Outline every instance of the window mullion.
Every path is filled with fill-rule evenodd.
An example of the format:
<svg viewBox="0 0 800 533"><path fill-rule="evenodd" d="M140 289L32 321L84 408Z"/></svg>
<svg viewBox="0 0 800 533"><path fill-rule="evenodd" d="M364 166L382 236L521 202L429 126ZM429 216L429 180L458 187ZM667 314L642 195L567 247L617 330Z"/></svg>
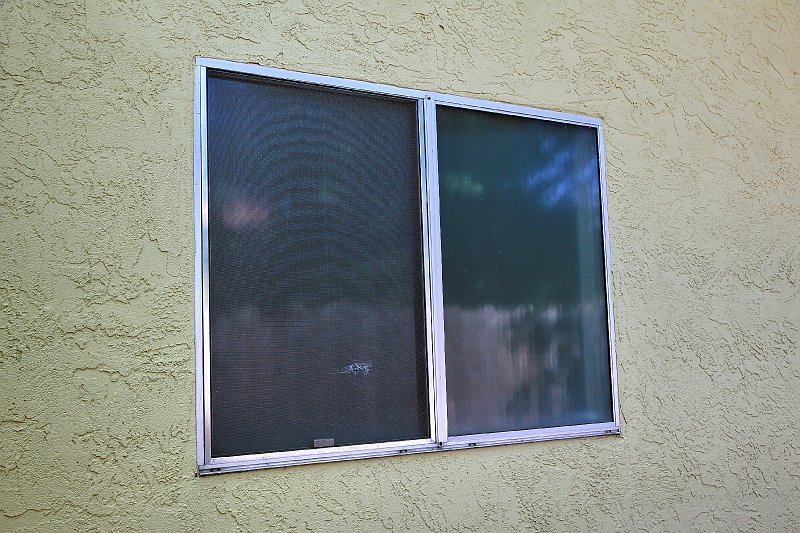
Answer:
<svg viewBox="0 0 800 533"><path fill-rule="evenodd" d="M429 265L431 293L429 302L430 310L429 314L430 318L429 325L432 335L433 357L434 410L435 424L434 438L439 444L447 442L447 406L444 337L441 242L439 210L439 186L436 119L436 105L429 95L424 100L425 160L428 213L428 229Z"/></svg>
<svg viewBox="0 0 800 533"><path fill-rule="evenodd" d="M432 309L431 256L428 193L426 126L426 114L425 99L421 98L418 102L418 119L419 141L421 209L422 251L423 259L422 263L425 294L425 300L427 355L427 372L429 416L431 433L431 440L437 440L436 396L435 387L436 379L435 375L433 314Z"/></svg>

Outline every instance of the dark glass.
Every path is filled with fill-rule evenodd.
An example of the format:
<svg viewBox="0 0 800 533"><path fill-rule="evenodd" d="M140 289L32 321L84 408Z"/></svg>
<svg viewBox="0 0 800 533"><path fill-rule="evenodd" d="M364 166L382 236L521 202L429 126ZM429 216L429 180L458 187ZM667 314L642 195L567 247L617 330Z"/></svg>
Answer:
<svg viewBox="0 0 800 533"><path fill-rule="evenodd" d="M398 99L208 71L208 176L209 302L211 353L211 452L214 457L312 448L316 445L337 446L429 437L424 297L421 260L419 155L416 101Z"/></svg>
<svg viewBox="0 0 800 533"><path fill-rule="evenodd" d="M594 128L457 108L437 106L440 185L443 287L449 434L457 435L530 429L612 421L609 353L600 198L597 135Z"/></svg>

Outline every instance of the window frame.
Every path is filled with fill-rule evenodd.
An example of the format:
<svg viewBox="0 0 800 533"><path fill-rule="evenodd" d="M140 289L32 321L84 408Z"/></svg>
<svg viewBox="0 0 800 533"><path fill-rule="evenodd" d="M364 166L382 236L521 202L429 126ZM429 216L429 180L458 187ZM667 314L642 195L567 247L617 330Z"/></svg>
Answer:
<svg viewBox="0 0 800 533"><path fill-rule="evenodd" d="M200 475L325 462L569 438L620 434L613 305L612 301L603 126L601 119L529 107L333 77L303 73L209 58L197 58L195 64L194 125L195 287L195 304L197 467ZM221 457L211 457L210 353L208 291L208 222L207 120L206 81L210 69L410 99L417 102L420 159L422 252L425 302L429 414L431 435L423 439ZM454 107L590 127L595 129L597 136L600 196L613 422L447 437L447 399L445 365L442 271L436 112L437 105Z"/></svg>

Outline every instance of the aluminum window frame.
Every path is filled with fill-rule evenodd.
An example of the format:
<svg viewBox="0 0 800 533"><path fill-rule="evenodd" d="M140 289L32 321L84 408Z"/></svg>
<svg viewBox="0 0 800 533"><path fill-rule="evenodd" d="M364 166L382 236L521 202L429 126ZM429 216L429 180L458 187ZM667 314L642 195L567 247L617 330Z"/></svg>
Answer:
<svg viewBox="0 0 800 533"><path fill-rule="evenodd" d="M197 472L201 475L334 461L379 457L548 440L620 434L620 423L613 304L611 290L610 255L603 127L601 119L529 107L327 76L317 75L209 58L197 58L195 62L194 127L195 289ZM210 349L208 290L208 193L206 80L210 69L389 96L417 100L419 137L422 250L425 304L430 437L421 439L211 458ZM436 106L448 106L571 124L595 128L597 136L601 212L613 422L458 436L448 436L447 419L447 395L445 365L442 270Z"/></svg>

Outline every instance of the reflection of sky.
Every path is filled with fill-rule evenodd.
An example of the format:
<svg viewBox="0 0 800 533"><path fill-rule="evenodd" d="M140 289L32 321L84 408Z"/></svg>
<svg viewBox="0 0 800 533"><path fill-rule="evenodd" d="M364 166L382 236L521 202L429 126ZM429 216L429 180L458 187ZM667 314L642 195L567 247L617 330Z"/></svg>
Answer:
<svg viewBox="0 0 800 533"><path fill-rule="evenodd" d="M439 106L437 110L444 296L445 304L509 306L548 300L576 301L588 294L601 296L603 264L597 135L596 128L500 114Z"/></svg>
<svg viewBox="0 0 800 533"><path fill-rule="evenodd" d="M529 191L542 190L538 197L542 204L549 208L553 208L562 202L568 202L574 205L587 202L586 191L592 191L594 185L598 179L598 169L596 157L592 157L581 161L580 155L565 149L554 154L551 160L541 167L533 170L524 178L523 187Z"/></svg>
<svg viewBox="0 0 800 533"><path fill-rule="evenodd" d="M440 151L440 180L445 193L455 196L480 197L491 194L527 195L527 200L548 208L596 209L599 205L599 174L596 132L594 128L520 117L443 107L438 110Z"/></svg>

